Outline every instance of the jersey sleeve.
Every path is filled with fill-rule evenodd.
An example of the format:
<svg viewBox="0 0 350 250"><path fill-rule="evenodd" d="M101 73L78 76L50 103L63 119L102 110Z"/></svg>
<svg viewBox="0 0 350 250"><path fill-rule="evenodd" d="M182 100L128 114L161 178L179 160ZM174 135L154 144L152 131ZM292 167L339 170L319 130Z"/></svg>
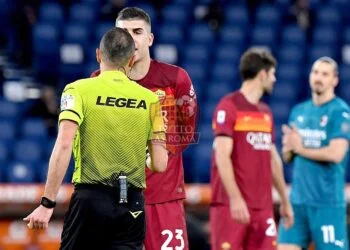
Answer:
<svg viewBox="0 0 350 250"><path fill-rule="evenodd" d="M276 142L276 132L275 134L276 129L274 120L272 112L270 114L272 122L271 127L272 127L271 132L271 139L273 144L277 143ZM279 129L281 129L280 127Z"/></svg>
<svg viewBox="0 0 350 250"><path fill-rule="evenodd" d="M236 109L233 103L230 102L226 99L222 99L216 108L214 112L212 124L213 129L214 133L214 136L226 136L233 137L234 127L236 120Z"/></svg>
<svg viewBox="0 0 350 250"><path fill-rule="evenodd" d="M196 93L190 78L186 71L184 69L180 69L176 82L176 91L175 95L177 108L178 112L178 120L180 127L182 127L181 131L185 131L186 135L191 137L195 134L197 126L198 113L198 109ZM184 142L180 143L185 147L187 146L189 142Z"/></svg>
<svg viewBox="0 0 350 250"><path fill-rule="evenodd" d="M350 140L350 110L346 108L342 108L337 110L333 112L331 122L332 120L332 125L330 133L330 139L339 138L343 138L349 140Z"/></svg>
<svg viewBox="0 0 350 250"><path fill-rule="evenodd" d="M82 105L83 105L81 97L76 89L76 87L71 84L70 84L65 87L65 88L62 94L61 99L61 104L60 106L61 112L59 116L59 123L63 120L70 120L75 122L80 126L84 118Z"/></svg>
<svg viewBox="0 0 350 250"><path fill-rule="evenodd" d="M161 106L157 96L153 102L150 107L151 121L151 129L149 134L148 139L149 140L166 141L166 137L165 133L164 122L162 115Z"/></svg>

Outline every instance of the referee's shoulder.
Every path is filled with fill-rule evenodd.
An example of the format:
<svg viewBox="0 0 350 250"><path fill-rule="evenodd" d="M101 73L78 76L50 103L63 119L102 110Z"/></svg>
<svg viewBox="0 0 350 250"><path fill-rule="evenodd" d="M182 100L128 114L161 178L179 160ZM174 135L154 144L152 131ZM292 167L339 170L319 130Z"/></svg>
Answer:
<svg viewBox="0 0 350 250"><path fill-rule="evenodd" d="M142 95L148 98L154 99L155 97L156 99L157 100L158 100L158 96L152 91L149 89L144 87L137 83L138 82L132 81L130 79L130 84L132 84L135 89Z"/></svg>
<svg viewBox="0 0 350 250"><path fill-rule="evenodd" d="M88 88L92 85L96 85L96 80L95 82L94 78L82 78L84 79L80 79L66 85L65 90L68 88L80 89L84 88Z"/></svg>

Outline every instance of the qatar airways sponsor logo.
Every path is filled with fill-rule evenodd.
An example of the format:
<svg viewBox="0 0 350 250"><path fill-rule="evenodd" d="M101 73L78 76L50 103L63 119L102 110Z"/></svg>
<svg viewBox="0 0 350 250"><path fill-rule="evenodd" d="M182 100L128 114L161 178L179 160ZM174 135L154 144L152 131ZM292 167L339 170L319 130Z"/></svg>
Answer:
<svg viewBox="0 0 350 250"><path fill-rule="evenodd" d="M246 137L248 143L252 145L255 150L267 150L267 151L271 149L272 140L271 135L270 133L258 132L249 132Z"/></svg>
<svg viewBox="0 0 350 250"><path fill-rule="evenodd" d="M298 132L299 132L303 139L303 143L305 147L313 148L317 148L321 147L321 143L322 141L327 139L327 136L326 131L322 130L312 129L305 128L307 129L299 129Z"/></svg>

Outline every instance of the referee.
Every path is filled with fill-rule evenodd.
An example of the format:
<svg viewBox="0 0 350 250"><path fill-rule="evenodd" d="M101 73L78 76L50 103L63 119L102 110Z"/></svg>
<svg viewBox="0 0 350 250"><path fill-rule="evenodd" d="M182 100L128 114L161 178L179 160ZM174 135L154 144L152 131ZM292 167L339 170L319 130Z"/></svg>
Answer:
<svg viewBox="0 0 350 250"><path fill-rule="evenodd" d="M113 28L104 35L96 52L97 61L100 65L101 73L98 77L83 79L67 85L63 92L61 100L61 113L59 117L59 130L57 140L50 159L48 175L44 193L39 207L24 219L30 228L38 229L47 228L56 204L55 200L70 160L72 149L74 153L75 167L73 178L75 189L71 199L69 209L65 217L60 250L103 250L107 249L130 250L142 249L145 232L145 223L143 189L145 188L145 164L146 154L145 149L148 145L152 161L150 168L155 171L164 171L167 163L167 152L165 148L165 134L160 105L157 96L152 92L129 80L127 76L134 62L135 45L131 35L122 29L118 28Z"/></svg>

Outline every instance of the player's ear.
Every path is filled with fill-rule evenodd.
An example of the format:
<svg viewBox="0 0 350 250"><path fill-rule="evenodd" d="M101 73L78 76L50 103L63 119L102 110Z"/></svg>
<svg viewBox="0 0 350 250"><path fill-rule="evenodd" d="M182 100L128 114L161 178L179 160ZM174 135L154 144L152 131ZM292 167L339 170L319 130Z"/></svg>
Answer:
<svg viewBox="0 0 350 250"><path fill-rule="evenodd" d="M99 64L101 63L101 52L99 48L96 48L96 59Z"/></svg>
<svg viewBox="0 0 350 250"><path fill-rule="evenodd" d="M154 38L154 34L153 33L149 33L148 37L149 41L148 47L149 46L150 48L153 44Z"/></svg>
<svg viewBox="0 0 350 250"><path fill-rule="evenodd" d="M339 77L337 76L336 75L333 83L334 87L336 87L338 85L339 81Z"/></svg>
<svg viewBox="0 0 350 250"><path fill-rule="evenodd" d="M267 73L266 70L263 69L259 71L257 75L258 79L262 82L265 81L266 77L267 77Z"/></svg>

